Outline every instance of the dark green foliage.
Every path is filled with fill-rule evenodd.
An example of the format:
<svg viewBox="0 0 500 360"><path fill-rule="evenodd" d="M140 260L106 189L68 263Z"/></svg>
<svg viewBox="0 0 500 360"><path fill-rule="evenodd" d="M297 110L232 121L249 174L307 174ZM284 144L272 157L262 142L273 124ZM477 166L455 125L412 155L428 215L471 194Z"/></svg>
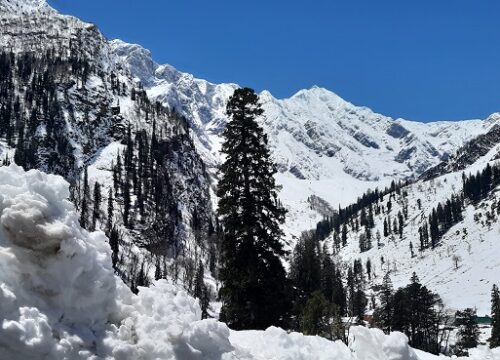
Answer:
<svg viewBox="0 0 500 360"><path fill-rule="evenodd" d="M101 186L98 182L95 182L94 186L93 197L93 202L92 223L92 230L96 229L97 220L100 219L100 206L102 201Z"/></svg>
<svg viewBox="0 0 500 360"><path fill-rule="evenodd" d="M347 284L348 310L348 315L355 318L358 324L362 324L363 322L366 309L368 302L365 291L365 280L363 266L360 260L355 260L353 266L348 269L347 278Z"/></svg>
<svg viewBox="0 0 500 360"><path fill-rule="evenodd" d="M358 212L363 213L361 221L358 221L358 226L361 225L371 228L374 226L374 222L373 213L377 214L381 211L373 206L387 194L397 192L401 193L400 189L404 186L408 184L408 182L392 182L390 187L380 190L379 189L371 190L361 196L355 203L344 208L340 208L331 216L320 221L316 226L315 236L317 240L323 240L334 230L339 233L342 226L342 233L344 236L343 225L347 224L350 220L357 216ZM344 237L342 237L343 246L345 246ZM390 201L387 205L390 207ZM387 212L391 212L389 208ZM368 214L365 210L368 209Z"/></svg>
<svg viewBox="0 0 500 360"><path fill-rule="evenodd" d="M489 342L491 348L500 347L500 293L497 285L493 285L491 301L491 309L492 325L492 329L491 336Z"/></svg>
<svg viewBox="0 0 500 360"><path fill-rule="evenodd" d="M375 309L374 314L374 322L376 326L382 329L386 333L390 333L392 328L395 303L394 302L394 294L392 282L390 278L389 273L384 276L381 288L379 294L380 305Z"/></svg>
<svg viewBox="0 0 500 360"><path fill-rule="evenodd" d="M394 295L393 300L393 309L391 331L400 331L408 335L410 346L432 353L438 353L438 340L440 320L441 315L440 311L441 301L438 295L433 293L424 286L419 283L418 278L414 272L410 284L403 288L398 289Z"/></svg>
<svg viewBox="0 0 500 360"><path fill-rule="evenodd" d="M314 238L311 233L305 232L300 238L294 248L290 266L290 277L295 291L296 303L302 303L308 299L313 292L321 288L321 262L316 240ZM327 287L326 283L323 287Z"/></svg>
<svg viewBox="0 0 500 360"><path fill-rule="evenodd" d="M301 317L304 311L307 301L312 297L314 292L320 292L331 307L335 309L337 315L340 316L344 314L346 305L345 293L340 269L336 267L329 254L326 247L321 250L318 246L313 232L304 232L294 248L290 266L290 278L294 291L292 318L291 327L296 330L301 330Z"/></svg>
<svg viewBox="0 0 500 360"><path fill-rule="evenodd" d="M111 248L112 254L112 262L113 268L117 269L116 268L118 263L119 258L120 242L120 236L119 231L115 228L113 228L110 233L109 236L109 243Z"/></svg>
<svg viewBox="0 0 500 360"><path fill-rule="evenodd" d="M457 349L457 355L464 356L468 355L467 349L473 348L477 346L480 332L478 326L476 322L476 310L471 308L464 309L466 310L456 312L455 319L456 324L459 328L458 335L458 340L456 345Z"/></svg>
<svg viewBox="0 0 500 360"><path fill-rule="evenodd" d="M196 270L196 272L194 282L193 296L196 298L200 299L202 297L204 286L205 288L204 277L204 268L202 262L200 261Z"/></svg>
<svg viewBox="0 0 500 360"><path fill-rule="evenodd" d="M113 226L114 208L113 191L111 187L110 186L108 193L107 212L107 225L106 230L108 234L111 232Z"/></svg>
<svg viewBox="0 0 500 360"><path fill-rule="evenodd" d="M288 312L288 294L286 274L280 259L285 253L281 240L282 234L280 227L284 220L285 211L278 202L274 176L276 169L270 155L267 143L267 137L256 120L263 112L254 91L247 88L235 90L227 105L227 114L230 119L223 134L224 141L222 151L226 158L220 169L222 175L217 191L219 198L219 210L223 231L220 278L222 282L220 297L223 303L223 317L230 327L237 329L263 329L269 326L282 324Z"/></svg>
<svg viewBox="0 0 500 360"><path fill-rule="evenodd" d="M80 211L80 224L83 228L87 228L88 223L88 214L90 199L90 189L88 179L88 170L86 166L84 170L83 183L83 188L81 204Z"/></svg>
<svg viewBox="0 0 500 360"><path fill-rule="evenodd" d="M162 272L162 268L161 266L159 257L157 257L155 267L155 280L163 279L164 275Z"/></svg>
<svg viewBox="0 0 500 360"><path fill-rule="evenodd" d="M209 307L210 303L209 291L207 286L204 281L204 267L201 261L200 261L197 268L194 281L193 296L199 300L202 313L202 319L205 319L209 317L208 312Z"/></svg>
<svg viewBox="0 0 500 360"><path fill-rule="evenodd" d="M334 306L327 300L321 291L315 291L307 301L300 316L300 330L306 335L316 335L327 336L330 332L331 324L330 324L335 314Z"/></svg>
<svg viewBox="0 0 500 360"><path fill-rule="evenodd" d="M464 204L463 202L463 198L459 196L453 195L450 200L449 198L443 206L440 202L437 207L433 209L429 215L428 222L423 222L419 229L420 249L422 251L430 245L433 249L438 245L441 238L451 227L463 219L462 212Z"/></svg>
<svg viewBox="0 0 500 360"><path fill-rule="evenodd" d="M14 160L17 164L27 169L37 168L52 173L63 175L72 183L76 180L78 171L75 165L74 149L70 142L70 136L63 111L62 104L57 92L70 81L68 77L77 74L81 74L84 68L88 68L88 61L80 57L78 62L74 53L64 56L49 48L46 52L17 54L0 52L0 137L4 138L9 146L15 147Z"/></svg>

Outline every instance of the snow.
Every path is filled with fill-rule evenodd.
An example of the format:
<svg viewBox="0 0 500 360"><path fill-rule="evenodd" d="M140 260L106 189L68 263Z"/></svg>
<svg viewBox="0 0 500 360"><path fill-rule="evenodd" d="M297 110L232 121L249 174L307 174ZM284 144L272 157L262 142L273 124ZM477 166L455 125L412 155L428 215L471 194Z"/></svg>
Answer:
<svg viewBox="0 0 500 360"><path fill-rule="evenodd" d="M442 238L439 245L434 250L428 249L420 253L419 248L420 243L418 230L423 221L438 204L444 202L462 189L462 172L453 172L429 181L420 181L401 189L407 192L408 216L402 239L397 236L384 238L382 234L380 248L377 247L376 232L383 234L383 223L388 213L375 216L375 227L372 231L373 248L360 254L359 243L359 233L349 231L347 247L341 248L336 257L342 262L350 264L356 259L361 259L363 266L369 258L372 266L372 285L381 283L383 277L388 271L395 288L407 285L413 272L418 275L421 283L441 296L445 305L451 312L469 307L477 309L479 315L483 316L490 313L490 294L492 285L499 282L498 274L500 267L500 245L498 238L500 231L500 223L494 220L491 225L482 224L474 219L476 214L481 213L484 221L486 211L491 209L493 202L498 202L499 190L494 191L491 197L474 206L468 205L463 212L464 219L449 230ZM500 150L500 146L496 146L466 169L465 174L473 174L485 168L488 163L493 164ZM390 216L394 219L403 206L403 202L393 200ZM382 204L386 209L389 196L385 196ZM459 258L459 266L455 269L454 256ZM332 249L333 240L331 236L326 241ZM411 256L410 243L413 244L415 256ZM417 205L417 198L421 201L421 211ZM380 261L383 256L384 264Z"/></svg>
<svg viewBox="0 0 500 360"><path fill-rule="evenodd" d="M13 166L0 168L0 266L1 299L0 318L4 319L0 333L0 353L12 359L28 359L36 352L42 356L65 351L59 348L78 347L80 343L89 345L91 334L102 332L116 305L113 299L116 289L116 282L109 259L110 253L104 234L100 232L88 233L81 229L72 204L66 200L69 195L68 185L61 177L43 174L37 171L24 172L20 167ZM10 352L15 348L18 355ZM17 349L24 350L20 354Z"/></svg>
<svg viewBox="0 0 500 360"><path fill-rule="evenodd" d="M44 10L46 11L51 9L47 4L46 0L4 0L0 2L0 12L5 13L19 13L23 12L26 13L35 12L39 12Z"/></svg>
<svg viewBox="0 0 500 360"><path fill-rule="evenodd" d="M0 358L12 360L65 359L114 359L118 360L195 359L253 359L300 360L304 359L373 360L403 360L434 359L430 355L412 350L403 334L395 333L386 336L380 330L357 327L351 328L348 346L339 341L334 342L318 337L292 333L272 327L264 331L232 331L224 324L212 319L200 320L201 312L198 301L189 296L176 285L164 280L155 281L150 288L139 288L139 295L134 295L113 273L107 240L102 232L88 232L80 227L74 207L67 199L69 195L68 184L60 177L33 170L25 172L19 167L12 165L0 169ZM500 352L479 348L472 359L500 359Z"/></svg>

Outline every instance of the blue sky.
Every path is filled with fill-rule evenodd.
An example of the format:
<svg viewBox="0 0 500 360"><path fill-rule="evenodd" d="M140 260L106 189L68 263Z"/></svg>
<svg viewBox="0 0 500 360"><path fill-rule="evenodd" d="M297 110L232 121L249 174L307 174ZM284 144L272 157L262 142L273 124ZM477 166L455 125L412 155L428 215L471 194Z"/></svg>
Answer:
<svg viewBox="0 0 500 360"><path fill-rule="evenodd" d="M185 0L49 0L50 4L62 12L75 15L87 21L96 23L107 37L138 43L151 50L156 61L169 64L212 82L233 82L259 90L268 89L277 97L288 97L300 89L317 84L333 91L354 104L367 106L383 114L415 120L453 120L484 117L500 109L500 0L421 0L417 1L397 0L255 0L251 1Z"/></svg>

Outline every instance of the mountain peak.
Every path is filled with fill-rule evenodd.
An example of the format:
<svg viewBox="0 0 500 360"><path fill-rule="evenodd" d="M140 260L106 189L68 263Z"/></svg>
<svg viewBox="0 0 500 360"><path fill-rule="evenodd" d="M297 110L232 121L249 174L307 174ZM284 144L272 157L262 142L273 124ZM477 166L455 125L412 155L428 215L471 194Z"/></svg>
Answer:
<svg viewBox="0 0 500 360"><path fill-rule="evenodd" d="M51 9L46 0L0 0L0 13L3 15L10 14L14 15L18 15L22 13L28 13L36 11L48 10Z"/></svg>
<svg viewBox="0 0 500 360"><path fill-rule="evenodd" d="M289 100L300 100L310 102L316 102L327 103L336 107L343 106L351 104L339 96L335 93L325 88L315 85L314 85L308 89L304 89L300 90L289 98Z"/></svg>

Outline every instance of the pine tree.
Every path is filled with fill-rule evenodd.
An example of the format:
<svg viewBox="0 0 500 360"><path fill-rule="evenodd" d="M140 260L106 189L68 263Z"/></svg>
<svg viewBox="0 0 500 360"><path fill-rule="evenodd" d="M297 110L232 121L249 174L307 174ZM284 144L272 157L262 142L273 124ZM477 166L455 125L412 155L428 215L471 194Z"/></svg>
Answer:
<svg viewBox="0 0 500 360"><path fill-rule="evenodd" d="M398 289L394 295L393 300L393 311L391 329L393 331L401 331L407 335L411 346L422 350L436 354L439 349L438 342L439 326L438 311L439 307L442 303L438 295L433 293L420 283L417 275L413 273L410 284L403 288Z"/></svg>
<svg viewBox="0 0 500 360"><path fill-rule="evenodd" d="M315 291L307 301L300 317L301 331L306 335L327 335L330 331L330 321L333 316L333 308L331 303L329 303L321 291Z"/></svg>
<svg viewBox="0 0 500 360"><path fill-rule="evenodd" d="M82 201L81 206L80 219L80 223L83 229L87 227L88 208L88 204L90 197L90 190L88 180L88 171L87 167L85 167L84 172L84 179Z"/></svg>
<svg viewBox="0 0 500 360"><path fill-rule="evenodd" d="M202 296L200 299L201 317L202 319L206 319L210 317L208 312L210 305L210 299L209 290L208 286L204 285L203 287Z"/></svg>
<svg viewBox="0 0 500 360"><path fill-rule="evenodd" d="M160 261L159 257L157 257L155 267L155 280L159 280L163 277L162 270L160 263Z"/></svg>
<svg viewBox="0 0 500 360"><path fill-rule="evenodd" d="M96 228L97 221L100 217L100 207L102 199L101 191L101 187L99 183L95 182L94 186L93 197L93 202L92 223L92 229L95 230Z"/></svg>
<svg viewBox="0 0 500 360"><path fill-rule="evenodd" d="M497 285L493 285L491 303L492 330L490 340L489 338L490 348L500 347L500 293Z"/></svg>
<svg viewBox="0 0 500 360"><path fill-rule="evenodd" d="M384 332L389 333L391 332L391 326L393 322L393 299L394 295L392 282L388 273L387 272L383 279L379 294L380 302L380 306L375 310L374 314L375 322Z"/></svg>
<svg viewBox="0 0 500 360"><path fill-rule="evenodd" d="M112 251L112 264L115 269L118 263L120 235L118 229L114 228L110 231L109 240L110 247Z"/></svg>
<svg viewBox="0 0 500 360"><path fill-rule="evenodd" d="M342 245L344 248L347 244L347 226L344 224L342 228L342 232L341 237L342 241Z"/></svg>
<svg viewBox="0 0 500 360"><path fill-rule="evenodd" d="M126 172L125 178L123 182L122 192L123 200L123 222L126 227L131 228L130 214L131 210L131 200L130 187L129 172Z"/></svg>
<svg viewBox="0 0 500 360"><path fill-rule="evenodd" d="M196 298L201 299L203 295L203 289L205 285L204 282L204 269L203 265L201 261L199 261L195 276L194 283L193 296Z"/></svg>
<svg viewBox="0 0 500 360"><path fill-rule="evenodd" d="M114 208L113 195L113 191L111 187L110 186L108 193L107 213L107 230L108 234L111 232L113 225Z"/></svg>
<svg viewBox="0 0 500 360"><path fill-rule="evenodd" d="M333 301L334 294L335 278L336 271L335 266L329 254L323 249L322 255L321 272L321 290L324 295L329 302Z"/></svg>
<svg viewBox="0 0 500 360"><path fill-rule="evenodd" d="M222 146L222 152L227 157L221 168L222 175L217 192L219 199L219 211L224 232L222 242L222 268L220 274L222 284L220 295L223 305L223 318L233 329L264 329L271 325L281 325L288 310L287 282L286 274L280 259L285 253L281 240L282 234L280 226L284 221L285 210L279 205L274 177L277 169L271 159L267 137L256 121L263 112L257 96L253 90L245 88L235 90L227 105L227 114L231 120L223 133L224 142Z"/></svg>
<svg viewBox="0 0 500 360"><path fill-rule="evenodd" d="M467 349L473 348L477 346L480 333L479 328L476 322L476 309L468 308L462 311L457 311L455 317L456 323L459 327L458 336L458 340L456 345L458 349L457 355L468 355Z"/></svg>
<svg viewBox="0 0 500 360"><path fill-rule="evenodd" d="M371 268L371 260L368 258L366 262L366 271L368 278L368 280L371 280L372 269Z"/></svg>
<svg viewBox="0 0 500 360"><path fill-rule="evenodd" d="M14 156L14 161L16 164L25 168L26 166L26 153L24 141L24 125L22 121L20 127L19 125L17 144Z"/></svg>
<svg viewBox="0 0 500 360"><path fill-rule="evenodd" d="M400 211L398 214L398 220L399 226L398 230L400 238L402 238L403 237L404 221L403 215Z"/></svg>

